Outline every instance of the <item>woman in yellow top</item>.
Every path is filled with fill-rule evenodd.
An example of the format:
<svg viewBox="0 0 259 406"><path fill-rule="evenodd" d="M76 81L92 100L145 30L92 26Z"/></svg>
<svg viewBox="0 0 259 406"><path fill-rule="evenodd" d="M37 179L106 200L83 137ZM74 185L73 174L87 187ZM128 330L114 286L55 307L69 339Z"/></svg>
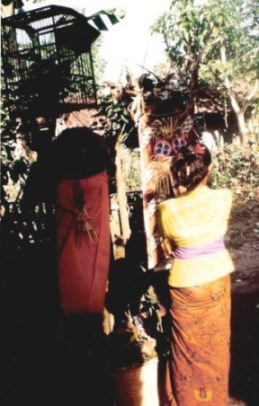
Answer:
<svg viewBox="0 0 259 406"><path fill-rule="evenodd" d="M172 258L172 267L169 275L170 307L170 315L172 324L171 347L171 376L173 399L170 405L185 406L194 406L204 404L214 406L226 406L228 402L228 382L230 358L230 274L234 269L233 263L227 250L223 244L232 203L231 192L225 189L221 190L212 190L207 185L211 167L211 156L209 150L200 143L181 148L178 154L174 157L171 170L174 185L179 192L179 196L162 202L159 206L159 224L163 238L169 254Z"/></svg>

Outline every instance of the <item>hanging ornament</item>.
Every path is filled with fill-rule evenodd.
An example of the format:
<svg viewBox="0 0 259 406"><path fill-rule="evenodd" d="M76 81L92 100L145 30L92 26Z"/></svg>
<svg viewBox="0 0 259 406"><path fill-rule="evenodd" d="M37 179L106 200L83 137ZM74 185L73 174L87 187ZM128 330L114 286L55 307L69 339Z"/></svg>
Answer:
<svg viewBox="0 0 259 406"><path fill-rule="evenodd" d="M156 158L160 158L169 157L171 153L172 149L172 147L170 143L165 140L159 140L159 141L155 143L153 151Z"/></svg>

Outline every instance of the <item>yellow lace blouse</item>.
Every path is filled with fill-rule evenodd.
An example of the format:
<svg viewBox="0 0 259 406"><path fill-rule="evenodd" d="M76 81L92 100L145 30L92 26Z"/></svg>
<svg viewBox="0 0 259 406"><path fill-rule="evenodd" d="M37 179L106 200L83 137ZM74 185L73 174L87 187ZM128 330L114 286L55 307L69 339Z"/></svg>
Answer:
<svg viewBox="0 0 259 406"><path fill-rule="evenodd" d="M213 190L206 186L202 186L187 194L179 197L170 199L160 203L158 213L158 221L162 236L167 246L169 242L172 247L175 246L185 248L192 247L197 247L211 243L224 236L227 230L228 220L232 203L232 196L230 190L225 189L217 190ZM169 279L169 285L176 287L189 287L210 282L226 275L234 270L233 262L227 249L224 249L205 256L199 256L187 259L173 258Z"/></svg>

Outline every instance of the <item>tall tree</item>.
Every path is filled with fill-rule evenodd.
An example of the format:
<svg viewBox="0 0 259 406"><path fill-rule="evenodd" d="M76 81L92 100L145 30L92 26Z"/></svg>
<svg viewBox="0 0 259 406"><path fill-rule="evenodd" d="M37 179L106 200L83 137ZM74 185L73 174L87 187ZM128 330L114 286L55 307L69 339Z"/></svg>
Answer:
<svg viewBox="0 0 259 406"><path fill-rule="evenodd" d="M196 91L203 80L214 88L216 86L227 99L237 118L240 138L244 144L248 139L245 117L247 110L258 95L258 74L259 50L258 41L259 37L258 22L258 0L210 0L199 2L192 0L175 0L171 2L170 12L163 15L153 25L153 31L163 35L166 47L166 51L177 73L179 82L189 88L191 100L195 103Z"/></svg>

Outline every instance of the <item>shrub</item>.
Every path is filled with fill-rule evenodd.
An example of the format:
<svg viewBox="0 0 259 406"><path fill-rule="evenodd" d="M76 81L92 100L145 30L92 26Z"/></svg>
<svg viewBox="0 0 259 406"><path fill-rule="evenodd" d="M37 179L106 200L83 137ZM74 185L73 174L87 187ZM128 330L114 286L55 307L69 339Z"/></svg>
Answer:
<svg viewBox="0 0 259 406"><path fill-rule="evenodd" d="M230 188L233 192L234 201L242 201L242 202L255 199L259 197L259 148L257 144L246 146L241 146L234 143L232 144L226 144L222 147L218 149L214 156L213 160L214 164L210 184L211 188L226 187Z"/></svg>

